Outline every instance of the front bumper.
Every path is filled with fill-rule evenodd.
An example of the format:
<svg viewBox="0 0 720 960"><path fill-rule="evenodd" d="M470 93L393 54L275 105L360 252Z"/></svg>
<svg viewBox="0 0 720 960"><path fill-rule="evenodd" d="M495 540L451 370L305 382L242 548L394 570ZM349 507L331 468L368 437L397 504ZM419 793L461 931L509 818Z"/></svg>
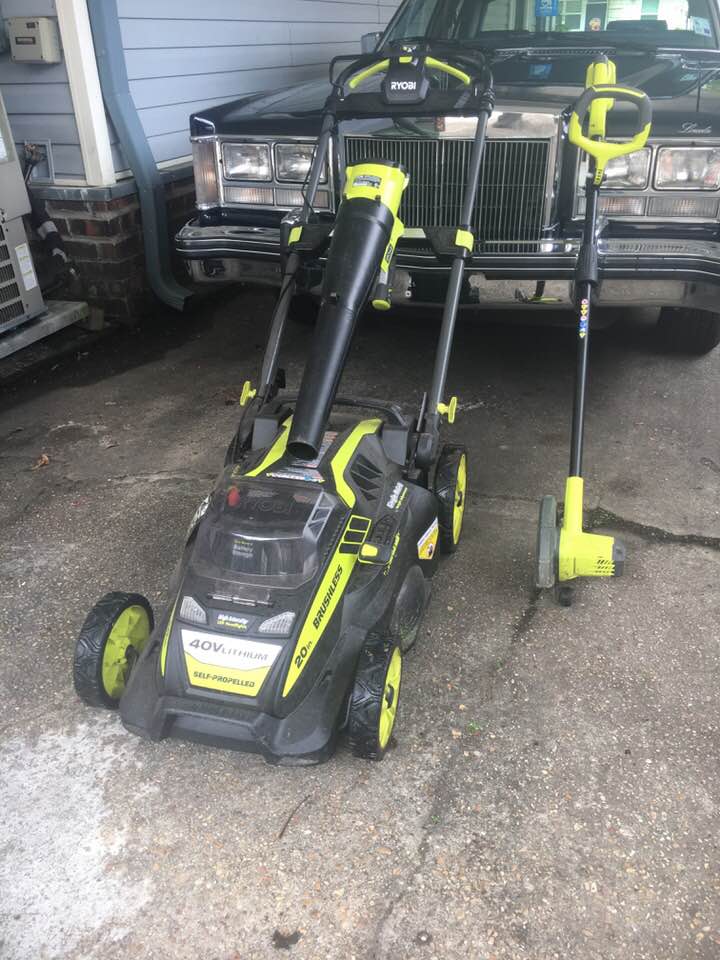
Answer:
<svg viewBox="0 0 720 960"><path fill-rule="evenodd" d="M170 737L183 739L217 747L259 754L269 763L280 765L310 765L324 762L331 757L336 747L338 714L344 691L333 686L327 677L319 681L295 710L285 718L275 717L234 701L233 697L211 697L198 690L184 695L175 695L165 690L159 676L158 664L160 647L156 644L146 648L134 668L120 703L120 719L129 731L145 739L157 741Z"/></svg>
<svg viewBox="0 0 720 960"><path fill-rule="evenodd" d="M600 240L602 281L594 297L601 306L681 306L717 311L720 294L720 241L669 239L612 239ZM572 284L579 241L543 241L541 249L524 253L475 254L467 263L462 305L466 307L556 309L573 305ZM202 226L191 220L176 236L176 250L187 263L194 281L209 283L249 282L278 285L280 281L280 232L278 228L229 225ZM404 282L396 283L397 303L410 305L441 304L444 298L448 268L438 263L431 250L421 241L403 241L398 250L397 268L405 274ZM538 280L546 282L542 300L532 300Z"/></svg>

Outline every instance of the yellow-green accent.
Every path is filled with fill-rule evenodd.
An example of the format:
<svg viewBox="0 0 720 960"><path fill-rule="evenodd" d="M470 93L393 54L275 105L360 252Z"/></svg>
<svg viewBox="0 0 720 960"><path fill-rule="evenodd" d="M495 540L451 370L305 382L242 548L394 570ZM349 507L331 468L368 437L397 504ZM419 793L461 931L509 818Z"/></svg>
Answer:
<svg viewBox="0 0 720 960"><path fill-rule="evenodd" d="M373 200L379 199L396 217L399 208L401 199L408 182L408 178L404 171L397 167L392 167L382 163L365 162L346 168L346 176L344 196L347 200L362 198ZM360 177L371 177L381 180L378 187L368 184L356 184L355 180Z"/></svg>
<svg viewBox="0 0 720 960"><path fill-rule="evenodd" d="M377 546L370 544L365 543L362 547L360 553L361 559L371 559L377 556L379 552Z"/></svg>
<svg viewBox="0 0 720 960"><path fill-rule="evenodd" d="M245 406L249 400L253 399L257 395L257 390L252 388L251 380L246 380L243 385L243 386L240 398L240 405Z"/></svg>
<svg viewBox="0 0 720 960"><path fill-rule="evenodd" d="M390 241L381 263L381 273L388 274L392 259L396 248L397 242L404 233L404 223L396 216L391 235Z"/></svg>
<svg viewBox="0 0 720 960"><path fill-rule="evenodd" d="M359 557L359 552L371 523L370 519L353 515L349 519L340 542L337 547L309 607L307 616L299 635L290 663L283 690L283 697L287 697L304 670L327 627L337 606L343 595ZM357 549L346 553L342 548L351 542Z"/></svg>
<svg viewBox="0 0 720 960"><path fill-rule="evenodd" d="M356 497L354 492L345 479L344 474L359 443L366 436L376 433L381 423L381 419L370 419L357 424L331 461L331 467L337 492L345 504L351 508L355 505Z"/></svg>
<svg viewBox="0 0 720 960"><path fill-rule="evenodd" d="M384 59L353 76L348 83L349 89L356 89L362 83L377 74L386 71L390 65L390 59Z"/></svg>
<svg viewBox="0 0 720 960"><path fill-rule="evenodd" d="M150 622L147 611L141 605L133 605L125 608L115 621L109 633L104 647L101 668L102 685L107 696L114 700L118 700L124 691L129 673L128 648L132 647L137 655L143 650L150 636Z"/></svg>
<svg viewBox="0 0 720 960"><path fill-rule="evenodd" d="M573 112L570 119L568 133L570 142L582 149L596 160L596 166L594 182L598 186L602 181L605 168L610 160L641 150L645 145L651 131L651 123L647 124L638 134L629 141L622 143L611 143L591 139L582 134L580 118Z"/></svg>
<svg viewBox="0 0 720 960"><path fill-rule="evenodd" d="M563 519L559 542L559 581L567 581L582 576L613 576L615 572L613 553L614 538L602 535L588 533L583 531L583 477L568 477L566 484Z"/></svg>
<svg viewBox="0 0 720 960"><path fill-rule="evenodd" d="M372 300L371 304L374 309L381 312L388 311L391 307L391 303L389 299L376 299L378 298Z"/></svg>
<svg viewBox="0 0 720 960"><path fill-rule="evenodd" d="M467 230L458 229L456 234L455 241L456 246L460 246L466 248L471 254L473 250L475 241L473 233Z"/></svg>
<svg viewBox="0 0 720 960"><path fill-rule="evenodd" d="M432 57L428 56L425 61L427 66L450 75L461 81L464 85L469 86L471 83L471 78L468 74L456 67Z"/></svg>
<svg viewBox="0 0 720 960"><path fill-rule="evenodd" d="M378 738L381 749L385 749L389 742L396 719L402 673L402 656L399 647L395 647L386 673L379 722Z"/></svg>
<svg viewBox="0 0 720 960"><path fill-rule="evenodd" d="M448 404L442 403L438 403L437 412L441 415L447 416L448 423L452 425L455 421L458 403L458 399L457 396L453 396L450 400Z"/></svg>
<svg viewBox="0 0 720 960"><path fill-rule="evenodd" d="M459 461L455 488L455 492L453 508L453 527L452 532L454 545L458 543L460 539L462 529L466 499L467 477L467 456L463 453Z"/></svg>
<svg viewBox="0 0 720 960"><path fill-rule="evenodd" d="M284 455L287 445L288 438L292 421L292 416L290 416L284 422L278 435L266 455L257 467L247 472L244 476L251 477L256 477L265 471Z"/></svg>
<svg viewBox="0 0 720 960"><path fill-rule="evenodd" d="M176 599L169 617L163 639L160 656L160 666L161 676L165 675L167 655L170 637L174 620L177 604L179 597Z"/></svg>
<svg viewBox="0 0 720 960"><path fill-rule="evenodd" d="M348 82L349 88L354 90L362 83L379 73L387 71L390 65L390 59L384 59L354 75ZM471 78L468 74L456 67L428 55L425 60L427 66L455 77L467 86L471 84ZM412 62L413 57L400 57L400 62L405 63Z"/></svg>
<svg viewBox="0 0 720 960"><path fill-rule="evenodd" d="M291 245L297 242L301 239L303 228L302 226L296 226L291 229L289 237L289 244Z"/></svg>
<svg viewBox="0 0 720 960"><path fill-rule="evenodd" d="M606 121L607 115L614 105L614 99L602 99L591 102L589 113L588 136L604 139L606 134ZM603 61L602 60L589 64L586 74L586 88L600 84L616 84L616 66L614 62L609 60Z"/></svg>
<svg viewBox="0 0 720 960"><path fill-rule="evenodd" d="M196 658L184 651L185 665L189 681L192 686L254 698L258 696L267 677L273 665L250 669L241 669L224 666L220 668L208 664Z"/></svg>

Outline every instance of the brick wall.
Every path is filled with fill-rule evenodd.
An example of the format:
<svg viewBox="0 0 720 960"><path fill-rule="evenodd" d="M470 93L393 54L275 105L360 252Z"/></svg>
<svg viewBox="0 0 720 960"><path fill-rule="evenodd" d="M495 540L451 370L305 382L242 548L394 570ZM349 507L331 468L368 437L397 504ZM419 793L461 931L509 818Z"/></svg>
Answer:
<svg viewBox="0 0 720 960"><path fill-rule="evenodd" d="M107 200L48 199L45 206L64 240L67 252L74 262L79 277L68 295L86 300L93 306L101 307L108 318L124 321L147 314L156 304L147 279L143 249L142 220L138 194L130 194ZM192 175L166 183L167 216L172 250L175 231L193 214L195 197ZM178 279L184 280L178 264Z"/></svg>

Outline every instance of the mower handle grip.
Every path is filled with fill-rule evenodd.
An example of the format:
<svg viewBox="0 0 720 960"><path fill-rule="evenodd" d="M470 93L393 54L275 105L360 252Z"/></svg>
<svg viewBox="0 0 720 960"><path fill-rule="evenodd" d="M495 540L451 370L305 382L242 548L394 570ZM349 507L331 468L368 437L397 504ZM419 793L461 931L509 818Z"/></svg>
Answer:
<svg viewBox="0 0 720 960"><path fill-rule="evenodd" d="M391 58L385 58L362 70L350 78L347 82L350 89L354 90L362 83L379 73L385 72L390 68ZM472 82L471 77L459 68L431 56L425 55L425 64L432 69L445 73L458 79L466 86L470 86ZM398 61L409 63L415 58L409 55L401 55Z"/></svg>
<svg viewBox="0 0 720 960"><path fill-rule="evenodd" d="M597 84L587 88L573 106L568 129L568 137L571 143L580 148L596 160L594 182L596 186L601 183L606 165L610 160L640 150L645 146L651 130L652 114L652 106L649 97L642 91L628 87L623 87L612 84ZM583 134L582 127L586 116L592 104L599 100L625 101L637 106L639 131L630 140L622 143L612 143L599 139L593 139Z"/></svg>

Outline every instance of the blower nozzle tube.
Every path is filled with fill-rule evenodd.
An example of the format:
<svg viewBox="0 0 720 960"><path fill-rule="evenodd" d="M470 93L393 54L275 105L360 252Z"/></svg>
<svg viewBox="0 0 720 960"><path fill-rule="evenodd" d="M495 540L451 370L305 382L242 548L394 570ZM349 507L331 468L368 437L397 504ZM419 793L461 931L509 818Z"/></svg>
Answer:
<svg viewBox="0 0 720 960"><path fill-rule="evenodd" d="M382 263L388 259L388 250L406 177L401 167L372 163L348 169L348 189L339 210L329 251L316 330L309 358L302 379L287 447L293 456L309 461L318 455L326 426L337 391L358 317L371 295ZM396 184L397 196L391 206L386 203L387 184L381 183L383 170ZM362 173L367 166L374 173ZM360 180L360 189L352 191Z"/></svg>

